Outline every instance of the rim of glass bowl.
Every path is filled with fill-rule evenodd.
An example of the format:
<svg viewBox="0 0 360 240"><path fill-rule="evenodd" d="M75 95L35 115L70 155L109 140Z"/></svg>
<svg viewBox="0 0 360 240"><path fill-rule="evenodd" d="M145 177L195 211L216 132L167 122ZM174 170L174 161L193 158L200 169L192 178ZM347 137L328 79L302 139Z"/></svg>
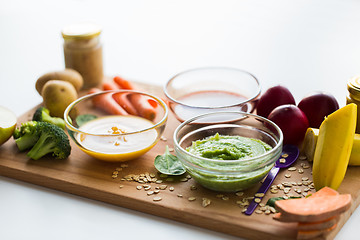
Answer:
<svg viewBox="0 0 360 240"><path fill-rule="evenodd" d="M229 108L238 106L249 102L255 99L260 95L261 91L261 85L259 81L254 75L247 71L240 69L228 67L203 67L201 68L195 68L180 72L168 80L168 81L165 85L163 90L166 97L168 98L173 102L188 107L202 109L212 109ZM199 71L200 70L228 70L235 71L247 74L255 80L258 86L258 90L255 95L248 99L244 101L235 104L220 106L211 107L197 106L187 104L181 101L177 100L171 96L170 95L167 90L168 87L174 79L181 75L191 72Z"/></svg>
<svg viewBox="0 0 360 240"><path fill-rule="evenodd" d="M226 162L231 164L244 162L247 161L255 162L266 155L274 154L283 143L283 134L280 128L275 123L270 120L260 116L254 114L238 111L237 112L233 111L228 111L224 112L215 112L203 114L197 116L187 120L180 124L175 130L173 136L173 140L176 147L180 151L184 154L188 155L191 157L196 158L200 160L205 161L212 163L224 163L224 160L219 160L206 158L192 154L190 153L180 146L177 140L177 135L180 130L186 125L194 121L210 115L227 114L238 114L255 117L260 119L271 124L278 131L280 136L279 140L275 146L269 151L265 153L255 157L235 160L226 160ZM190 164L206 171L209 171L209 169L204 168L186 160L182 160ZM227 170L227 172L239 172L235 171ZM219 170L220 173L224 171ZM282 150L280 148L280 153ZM216 171L212 169L211 171Z"/></svg>
<svg viewBox="0 0 360 240"><path fill-rule="evenodd" d="M94 136L122 136L135 134L147 131L153 129L157 128L159 126L163 125L167 121L168 115L168 108L164 101L162 99L150 94L144 92L131 90L108 90L86 95L81 97L69 104L64 113L64 118L66 127L72 131L79 133L81 133ZM98 134L90 133L82 131L78 128L73 126L68 120L68 117L67 117L69 113L75 105L82 101L82 100L92 98L92 97L98 95L105 94L107 93L135 93L148 96L156 100L160 103L164 110L164 115L162 119L157 123L150 127L131 132L116 134Z"/></svg>

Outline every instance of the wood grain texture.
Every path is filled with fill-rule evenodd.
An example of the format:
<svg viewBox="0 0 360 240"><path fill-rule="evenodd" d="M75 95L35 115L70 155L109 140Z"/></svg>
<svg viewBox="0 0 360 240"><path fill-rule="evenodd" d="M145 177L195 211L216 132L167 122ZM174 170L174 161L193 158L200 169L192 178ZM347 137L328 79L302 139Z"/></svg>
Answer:
<svg viewBox="0 0 360 240"><path fill-rule="evenodd" d="M173 146L172 137L174 130L179 123L171 113L164 134L167 141L161 141L150 151L138 159L127 162L128 166L121 171L116 179L112 179L112 172L122 163L110 163L97 160L87 155L77 148L71 140L72 152L69 158L65 160L58 160L50 158L43 158L37 161L31 160L23 153L18 151L13 139L11 139L0 148L0 175L24 181L69 193L139 211L217 231L249 239L296 239L297 227L295 223L282 223L272 219L272 215L256 214L249 216L243 215L235 202L242 198L234 194L224 193L230 199L224 200L216 196L218 193L203 188L192 179L187 182L174 181L164 183L168 186L167 190L161 190L158 195L163 199L158 202L153 201L154 195L148 197L146 191L135 189L140 183L121 181L121 177L130 174L138 174L147 172L157 174L153 164L155 156L164 152L166 145ZM341 216L337 228L328 234L325 239L333 239L337 233L359 204L360 186L360 167L349 167L345 179L339 190L340 193L352 193L353 203L351 209ZM285 182L300 182L302 177L311 177L311 168L305 169L303 174L281 170L274 184ZM138 84L144 90L162 97L162 88L150 85ZM35 107L20 117L18 122L24 122L31 119ZM252 196L261 185L260 184L246 191L243 197ZM205 208L200 204L203 197L211 199L211 204ZM263 200L265 204L268 198L285 195L280 190L278 194L267 194ZM295 164L296 168L301 168L300 164L308 162L298 160ZM195 201L189 202L187 197L196 197ZM169 185L174 187L175 191L169 191ZM196 186L197 190L190 190L192 185ZM152 189L159 184L151 183ZM285 178L285 174L293 175L289 178ZM183 194L181 198L176 195ZM303 189L304 185L297 188ZM298 194L292 191L292 195Z"/></svg>

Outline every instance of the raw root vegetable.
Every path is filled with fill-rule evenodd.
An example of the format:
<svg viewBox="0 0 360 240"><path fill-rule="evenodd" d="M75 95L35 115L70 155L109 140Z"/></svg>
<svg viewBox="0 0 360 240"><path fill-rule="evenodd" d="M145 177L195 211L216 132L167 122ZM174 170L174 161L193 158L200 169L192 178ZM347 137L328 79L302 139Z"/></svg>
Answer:
<svg viewBox="0 0 360 240"><path fill-rule="evenodd" d="M322 230L307 230L309 231L300 230L298 231L297 238L298 240L313 239L316 237L321 237L319 236L325 235L332 231L332 230L336 228L337 224L334 224L334 225L326 229Z"/></svg>
<svg viewBox="0 0 360 240"><path fill-rule="evenodd" d="M132 83L118 76L115 76L113 79L115 83L119 86L120 89L133 90L135 90L135 88Z"/></svg>
<svg viewBox="0 0 360 240"><path fill-rule="evenodd" d="M275 204L277 210L281 213L282 217L288 219L288 221L308 222L312 222L323 221L340 214L349 209L351 205L351 194L341 194L343 195L327 196L322 196L305 198L284 200L277 201Z"/></svg>
<svg viewBox="0 0 360 240"><path fill-rule="evenodd" d="M113 95L113 99L129 113L129 114L134 115L139 115L137 110L134 105L130 102L129 97L131 95L133 95L133 93L116 93Z"/></svg>
<svg viewBox="0 0 360 240"><path fill-rule="evenodd" d="M315 193L309 194L306 198L286 200L280 200L275 202L275 206L279 213L275 214L273 218L276 220L284 222L298 222L298 239L308 239L326 234L336 227L340 215L351 207L351 195L347 194L340 194L336 191L328 187L324 187Z"/></svg>
<svg viewBox="0 0 360 240"><path fill-rule="evenodd" d="M108 94L102 94L94 97L93 101L93 105L106 111L111 114L120 115L128 115L128 113L112 98L112 94L110 93ZM92 90L91 88L88 94L101 92L101 90L96 88L92 88Z"/></svg>
<svg viewBox="0 0 360 240"><path fill-rule="evenodd" d="M139 94L131 94L130 96L129 94L129 99L132 104L139 114L140 116L150 120L154 120L156 116L156 109L151 105L146 97Z"/></svg>
<svg viewBox="0 0 360 240"><path fill-rule="evenodd" d="M313 161L316 146L319 134L319 129L313 128L308 128L306 133L305 136L301 152L307 157L308 161ZM353 144L349 160L349 165L352 166L360 166L360 134L355 133L354 137Z"/></svg>

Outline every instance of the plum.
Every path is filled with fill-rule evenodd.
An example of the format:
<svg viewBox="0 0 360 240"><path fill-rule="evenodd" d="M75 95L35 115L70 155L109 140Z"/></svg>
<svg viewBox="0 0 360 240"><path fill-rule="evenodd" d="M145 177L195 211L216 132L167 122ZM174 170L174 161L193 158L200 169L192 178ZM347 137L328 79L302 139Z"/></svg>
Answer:
<svg viewBox="0 0 360 240"><path fill-rule="evenodd" d="M309 122L309 126L313 128L319 128L325 117L335 111L339 109L339 105L335 97L329 93L321 92L312 92L301 100L297 106L304 112L307 117Z"/></svg>
<svg viewBox="0 0 360 240"><path fill-rule="evenodd" d="M294 105L290 104L286 104L277 107L269 114L268 119L272 121L279 126L283 133L284 139L284 144L290 144L299 145L302 141L305 135L306 131L309 126L308 120L306 116L301 109Z"/></svg>
<svg viewBox="0 0 360 240"><path fill-rule="evenodd" d="M260 98L257 105L257 114L266 118L267 118L271 111L277 107L278 106L287 104L291 104L296 105L295 100L289 89L283 86L279 85L278 85L268 89Z"/></svg>

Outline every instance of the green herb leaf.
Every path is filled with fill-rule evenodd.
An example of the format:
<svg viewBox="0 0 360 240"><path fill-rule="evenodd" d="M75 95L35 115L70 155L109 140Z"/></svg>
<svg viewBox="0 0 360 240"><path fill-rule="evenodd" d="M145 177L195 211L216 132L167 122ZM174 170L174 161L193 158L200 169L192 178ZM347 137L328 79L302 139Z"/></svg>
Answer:
<svg viewBox="0 0 360 240"><path fill-rule="evenodd" d="M170 175L181 175L185 173L186 171L177 157L171 154L170 154L168 146L166 146L165 154L156 156L154 163L155 167L160 173Z"/></svg>
<svg viewBox="0 0 360 240"><path fill-rule="evenodd" d="M285 200L285 198L281 197L275 197L268 199L268 200L266 204L267 205L268 205L275 208L275 202L279 200ZM300 197L290 197L287 199L302 198Z"/></svg>
<svg viewBox="0 0 360 240"><path fill-rule="evenodd" d="M79 127L86 123L87 122L91 121L92 120L97 118L97 116L90 114L82 114L84 115L80 115L76 117L76 122Z"/></svg>

